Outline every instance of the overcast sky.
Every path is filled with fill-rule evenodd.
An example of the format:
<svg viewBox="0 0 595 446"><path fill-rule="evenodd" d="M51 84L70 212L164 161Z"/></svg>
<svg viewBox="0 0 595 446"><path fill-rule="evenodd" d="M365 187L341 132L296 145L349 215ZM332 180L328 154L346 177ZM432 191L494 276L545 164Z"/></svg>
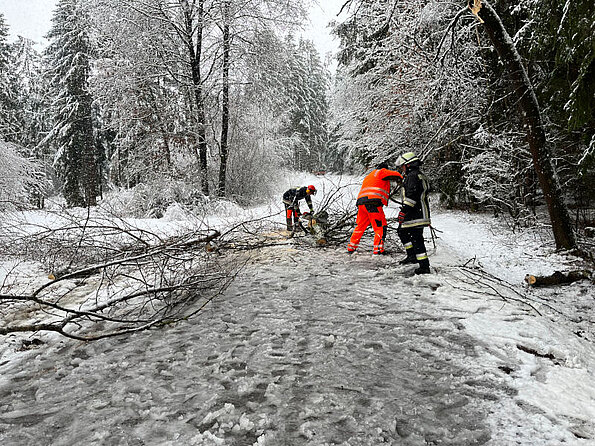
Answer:
<svg viewBox="0 0 595 446"><path fill-rule="evenodd" d="M15 39L17 35L29 38L43 45L45 41L44 37L50 29L52 14L56 0L0 0L0 12L4 15L5 21L9 28L10 35Z"/></svg>
<svg viewBox="0 0 595 446"><path fill-rule="evenodd" d="M44 37L50 29L52 13L57 0L0 0L0 11L4 16L9 28L10 35L15 39L19 35L29 38L45 46L47 42ZM323 61L329 52L334 54L338 48L338 41L331 38L327 24L335 18L345 0L319 0L320 4L312 6L310 10L311 23L304 32L303 36L313 41L318 49Z"/></svg>
<svg viewBox="0 0 595 446"><path fill-rule="evenodd" d="M311 24L305 31L304 36L314 42L318 50L323 61L329 53L334 55L338 49L339 45L338 39L333 39L330 35L330 30L327 26L331 20L337 20L337 15L345 0L320 0L320 5L313 5L310 9L310 14ZM335 67L336 63L331 65Z"/></svg>

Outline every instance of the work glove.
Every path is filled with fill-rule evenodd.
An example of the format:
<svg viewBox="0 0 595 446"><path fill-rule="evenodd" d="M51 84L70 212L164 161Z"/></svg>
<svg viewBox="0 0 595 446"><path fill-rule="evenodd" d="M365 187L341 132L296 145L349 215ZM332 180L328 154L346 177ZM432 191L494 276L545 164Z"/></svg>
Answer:
<svg viewBox="0 0 595 446"><path fill-rule="evenodd" d="M397 218L398 223L403 223L403 222L405 218L405 213L402 211L400 211Z"/></svg>

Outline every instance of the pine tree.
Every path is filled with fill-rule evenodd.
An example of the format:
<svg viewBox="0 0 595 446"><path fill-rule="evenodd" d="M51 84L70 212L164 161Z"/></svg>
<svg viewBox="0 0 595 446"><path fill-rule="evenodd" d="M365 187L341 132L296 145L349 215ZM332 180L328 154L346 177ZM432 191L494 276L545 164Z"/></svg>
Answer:
<svg viewBox="0 0 595 446"><path fill-rule="evenodd" d="M321 64L319 55L311 42L301 40L296 47L289 36L285 43L287 50L285 89L284 93L287 98L288 109L283 130L286 136L292 140L293 158L293 164L296 169L303 170L309 170L320 167L322 156L328 137L326 124L328 109L326 95L328 76Z"/></svg>
<svg viewBox="0 0 595 446"><path fill-rule="evenodd" d="M90 73L90 57L91 47L87 31L87 22L78 0L59 0L53 19L53 25L48 35L51 43L46 52L50 82L54 99L52 106L53 115L52 142L56 149L55 165L63 184L63 193L68 206L91 206L96 204L97 188L97 163L92 120L92 98L88 89Z"/></svg>
<svg viewBox="0 0 595 446"><path fill-rule="evenodd" d="M308 144L310 155L310 168L320 169L325 161L328 141L328 137L327 120L329 107L327 97L328 81L329 75L323 66L319 54L311 41L305 41L302 45L306 55L307 65L307 82L309 97L307 105Z"/></svg>
<svg viewBox="0 0 595 446"><path fill-rule="evenodd" d="M43 67L41 54L35 49L33 40L19 36L13 46L14 54L14 67L18 85L16 98L19 115L17 140L20 145L29 149L28 154L38 159L45 158L39 144L47 133L48 113L48 107L46 81L43 75Z"/></svg>
<svg viewBox="0 0 595 446"><path fill-rule="evenodd" d="M0 13L0 137L8 141L14 141L16 128L16 114L17 110L15 98L16 92L16 86L14 74L13 58L13 54L11 46L8 42L8 27L5 22L3 14Z"/></svg>

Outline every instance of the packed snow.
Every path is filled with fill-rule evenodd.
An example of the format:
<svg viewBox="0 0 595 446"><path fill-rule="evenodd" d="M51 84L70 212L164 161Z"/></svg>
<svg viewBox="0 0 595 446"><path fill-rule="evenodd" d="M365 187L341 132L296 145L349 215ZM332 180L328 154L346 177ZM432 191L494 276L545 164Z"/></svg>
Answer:
<svg viewBox="0 0 595 446"><path fill-rule="evenodd" d="M316 208L337 185L346 185L345 204L353 206L360 179L301 175L280 183L278 200L256 209L215 212L201 223L211 228L228 229L242 219L262 218L276 225L267 235L270 244L246 255L246 265L228 289L194 318L158 329L85 343L46 333L4 335L0 348L0 443L8 445L378 445L586 445L595 444L595 349L593 284L586 281L543 289L528 289L523 281L525 274L545 274L572 268L580 261L554 252L548 234L529 230L513 232L489 216L442 210L433 202L433 223L439 237L433 240L426 234L433 274L413 277L414 266L400 266L401 248L394 230L388 234L388 256L372 256L371 233L367 233L356 255L347 256L345 246L316 247L303 235L288 239L285 233L280 194L291 185L315 184L320 191L313 201ZM0 284L18 286L18 280L47 280L34 262L2 262ZM134 222L161 231L177 231L190 225L182 209L170 208L164 218ZM392 203L386 209L388 218L395 217L399 207ZM29 221L46 218L40 212L27 217Z"/></svg>

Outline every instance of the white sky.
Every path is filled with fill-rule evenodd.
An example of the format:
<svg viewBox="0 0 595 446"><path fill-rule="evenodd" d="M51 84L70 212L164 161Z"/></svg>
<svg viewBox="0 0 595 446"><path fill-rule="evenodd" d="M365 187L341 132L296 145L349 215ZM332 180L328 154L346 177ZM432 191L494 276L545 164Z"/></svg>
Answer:
<svg viewBox="0 0 595 446"><path fill-rule="evenodd" d="M330 55L334 55L338 49L340 40L331 38L330 29L327 25L331 20L337 20L337 15L345 1L346 0L321 0L319 4L313 5L310 9L310 14L311 22L303 34L304 37L313 41L317 48L323 61ZM333 71L337 63L332 63Z"/></svg>
<svg viewBox="0 0 595 446"><path fill-rule="evenodd" d="M19 35L29 38L44 46L48 43L44 37L50 29L52 14L57 0L0 0L0 11L4 16L13 40ZM303 33L303 37L312 40L315 44L323 61L330 55L334 55L338 49L339 41L330 37L330 30L327 26L331 20L336 20L339 11L345 0L320 0L319 4L313 4L310 9L311 23Z"/></svg>
<svg viewBox="0 0 595 446"><path fill-rule="evenodd" d="M33 40L45 46L47 41L44 37L50 29L52 15L55 4L55 0L0 0L0 11L3 15L8 26L10 35L15 39L19 35Z"/></svg>

